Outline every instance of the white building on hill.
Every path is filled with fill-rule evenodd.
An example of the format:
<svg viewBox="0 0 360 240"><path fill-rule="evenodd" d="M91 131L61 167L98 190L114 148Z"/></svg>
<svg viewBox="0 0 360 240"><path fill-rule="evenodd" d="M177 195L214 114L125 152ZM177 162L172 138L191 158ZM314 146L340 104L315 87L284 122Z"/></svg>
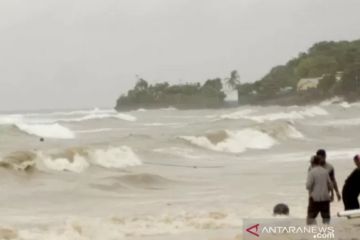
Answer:
<svg viewBox="0 0 360 240"><path fill-rule="evenodd" d="M321 76L322 77L312 78L306 78L300 79L297 85L297 90L298 92L305 91L312 89L316 89L317 88L321 78L323 77Z"/></svg>

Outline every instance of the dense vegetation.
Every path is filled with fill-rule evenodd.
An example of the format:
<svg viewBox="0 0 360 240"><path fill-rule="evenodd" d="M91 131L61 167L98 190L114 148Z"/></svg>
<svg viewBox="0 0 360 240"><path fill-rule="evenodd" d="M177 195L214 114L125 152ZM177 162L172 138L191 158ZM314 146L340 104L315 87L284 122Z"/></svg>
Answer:
<svg viewBox="0 0 360 240"><path fill-rule="evenodd" d="M315 44L305 53L300 53L299 56L289 61L284 65L276 66L260 80L254 83L243 84L239 86L239 100L246 102L262 102L281 99L285 96L290 96L296 101L301 101L305 102L313 100L318 100L336 95L351 99L355 99L359 95L360 89L360 40L359 41L321 42ZM311 91L299 93L296 90L298 81L303 78L318 78L322 77L317 89ZM341 72L340 80L336 81L336 74Z"/></svg>
<svg viewBox="0 0 360 240"><path fill-rule="evenodd" d="M316 43L305 53L301 53L296 57L287 62L285 65L276 66L260 80L253 83L248 83L240 84L240 78L237 71L232 71L229 77L224 79L227 87L231 88L238 89L239 98L239 102L245 104L249 103L262 104L305 104L325 99L334 96L341 96L348 100L360 100L360 40L355 41L323 42ZM224 106L225 95L223 91L222 79L218 78L208 80L203 84L198 83L170 85L168 82L150 85L146 80L140 78L133 89L118 99L116 107L117 110L126 110L140 108L150 108L169 107L171 106L179 108L214 108ZM306 78L319 78L318 88L305 91L297 91L297 86L300 80Z"/></svg>
<svg viewBox="0 0 360 240"><path fill-rule="evenodd" d="M125 110L141 108L155 108L164 107L189 108L214 108L223 106L225 97L225 93L222 91L223 87L222 82L220 78L207 80L202 86L200 83L171 85L168 82L151 85L143 79L138 80L134 88L125 95L123 95L118 99L116 107L117 110Z"/></svg>
<svg viewBox="0 0 360 240"><path fill-rule="evenodd" d="M150 84L142 78L138 78L135 87L127 92L128 93L119 97L115 108L119 111L143 108L160 108L175 107L179 109L210 108L215 108L224 107L225 103L225 96L224 89L226 88L234 90L240 85L240 77L237 71L235 70L231 72L229 77L223 79L219 78L210 79L203 83L192 83L171 85L166 82L162 83ZM224 81L226 86L222 86Z"/></svg>

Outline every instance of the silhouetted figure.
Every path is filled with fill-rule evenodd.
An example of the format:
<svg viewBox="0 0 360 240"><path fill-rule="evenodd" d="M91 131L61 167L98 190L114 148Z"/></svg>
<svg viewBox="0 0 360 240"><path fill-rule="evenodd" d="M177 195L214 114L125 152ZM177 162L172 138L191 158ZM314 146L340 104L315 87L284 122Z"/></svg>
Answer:
<svg viewBox="0 0 360 240"><path fill-rule="evenodd" d="M41 137L40 140L40 142L44 142L45 140L45 139Z"/></svg>
<svg viewBox="0 0 360 240"><path fill-rule="evenodd" d="M275 216L279 215L283 215L288 216L290 212L289 208L286 204L282 203L280 203L276 205L273 210L273 215Z"/></svg>
<svg viewBox="0 0 360 240"><path fill-rule="evenodd" d="M356 155L353 159L356 166L356 168L350 175L346 180L342 191L343 199L345 210L350 210L359 209L360 207L358 199L358 197L360 193L360 159L359 155Z"/></svg>

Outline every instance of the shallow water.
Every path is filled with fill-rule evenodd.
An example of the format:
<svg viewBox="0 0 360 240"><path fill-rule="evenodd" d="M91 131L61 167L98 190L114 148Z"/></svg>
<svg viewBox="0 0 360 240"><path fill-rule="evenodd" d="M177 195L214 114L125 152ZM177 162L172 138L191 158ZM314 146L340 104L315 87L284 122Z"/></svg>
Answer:
<svg viewBox="0 0 360 240"><path fill-rule="evenodd" d="M99 109L67 112L0 114L0 155L2 162L0 185L0 225L12 232L15 239L70 239L179 239L218 239L222 236L232 239L241 231L242 219L252 217L271 217L273 206L281 201L289 204L292 217L305 217L306 207L305 176L310 157L318 148L327 148L330 161L335 167L340 187L353 168L351 158L358 151L356 134L360 126L359 113L360 105L343 103L339 104L326 103L318 106L298 107L245 107L229 109L181 111L174 109L142 110L119 114L113 111ZM332 208L333 215L342 208L341 203L333 203ZM42 137L46 138L44 142L38 141Z"/></svg>

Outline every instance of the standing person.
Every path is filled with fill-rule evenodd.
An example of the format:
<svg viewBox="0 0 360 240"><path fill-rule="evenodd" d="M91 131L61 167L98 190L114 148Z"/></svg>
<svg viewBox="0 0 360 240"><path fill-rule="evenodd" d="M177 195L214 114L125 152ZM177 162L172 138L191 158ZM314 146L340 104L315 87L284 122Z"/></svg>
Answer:
<svg viewBox="0 0 360 240"><path fill-rule="evenodd" d="M350 210L359 209L360 207L358 199L358 197L360 193L360 156L356 155L353 160L356 166L356 168L350 175L346 180L342 191L343 201L345 209L346 210Z"/></svg>
<svg viewBox="0 0 360 240"><path fill-rule="evenodd" d="M322 160L324 165L323 165L325 169L327 169L329 176L336 194L338 202L339 201L341 201L341 197L337 183L335 176L335 172L334 168L331 164L326 161L327 155L325 150L324 149L320 149L316 152L316 156L319 156ZM331 200L333 201L333 196Z"/></svg>
<svg viewBox="0 0 360 240"><path fill-rule="evenodd" d="M332 197L330 193L332 192L333 187L327 170L322 166L323 162L321 157L317 156L314 156L312 164L313 166L308 173L306 184L306 187L309 192L309 202L307 214L307 224L310 225L316 224L316 217L320 212L324 224L330 224L330 202Z"/></svg>

